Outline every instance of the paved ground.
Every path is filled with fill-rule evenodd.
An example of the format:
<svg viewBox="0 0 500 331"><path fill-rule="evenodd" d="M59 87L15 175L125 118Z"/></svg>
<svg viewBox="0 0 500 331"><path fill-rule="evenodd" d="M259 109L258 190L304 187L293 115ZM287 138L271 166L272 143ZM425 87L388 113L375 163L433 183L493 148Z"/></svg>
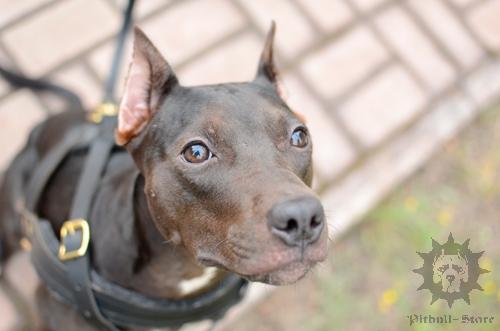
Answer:
<svg viewBox="0 0 500 331"><path fill-rule="evenodd" d="M331 211L331 221L338 234L358 219L396 185L429 158L431 154L496 98L500 90L500 63L497 58L500 51L500 0L271 0L139 0L135 13L138 24L154 42L174 68L183 84L188 85L251 80L255 72L264 37L272 19L277 21L276 47L278 64L291 107L306 117L314 139L315 187L322 195L326 210ZM0 64L30 76L45 78L72 88L80 95L89 109L96 107L101 99L103 83L108 74L114 35L119 28L125 0L1 0L0 5ZM45 117L64 108L61 101L48 94L37 94L25 89L14 90L0 80L0 170L4 168L23 144L31 127ZM25 255L19 254L8 267L8 277L0 282L0 330L18 329L31 323L23 298L29 299L36 280ZM249 298L260 298L262 289L257 286ZM120 82L124 80L127 64L123 64ZM126 53L130 57L132 44L129 40Z"/></svg>

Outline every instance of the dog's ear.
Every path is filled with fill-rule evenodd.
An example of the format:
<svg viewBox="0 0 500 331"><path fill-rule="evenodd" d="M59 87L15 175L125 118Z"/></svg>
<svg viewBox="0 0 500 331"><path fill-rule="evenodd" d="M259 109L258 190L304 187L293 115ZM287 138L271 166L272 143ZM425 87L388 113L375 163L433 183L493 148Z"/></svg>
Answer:
<svg viewBox="0 0 500 331"><path fill-rule="evenodd" d="M468 282L469 278L468 265L466 262L464 266L462 266L462 271L461 273L463 282Z"/></svg>
<svg viewBox="0 0 500 331"><path fill-rule="evenodd" d="M283 93L281 88L279 84L279 76L274 63L273 50L273 44L276 26L274 20L271 24L271 27L268 33L265 44L264 49L261 56L258 68L257 75L255 80L259 80L264 79L272 83L279 95L283 98Z"/></svg>
<svg viewBox="0 0 500 331"><path fill-rule="evenodd" d="M170 91L175 86L179 84L176 75L157 49L141 30L136 26L134 29L134 35L135 39L133 60L129 71L124 94L120 107L118 118L118 127L115 132L115 136L117 144L124 145L132 138L140 133L161 104L164 98Z"/></svg>

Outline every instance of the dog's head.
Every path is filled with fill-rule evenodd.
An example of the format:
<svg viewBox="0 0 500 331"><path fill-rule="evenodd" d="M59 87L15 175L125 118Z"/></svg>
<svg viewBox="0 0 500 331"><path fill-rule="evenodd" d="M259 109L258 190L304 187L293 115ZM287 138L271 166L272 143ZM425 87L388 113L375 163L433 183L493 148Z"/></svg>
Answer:
<svg viewBox="0 0 500 331"><path fill-rule="evenodd" d="M451 293L460 291L461 282L468 282L468 265L466 257L462 255L460 251L455 254L445 254L443 249L439 255L437 255L433 266L433 280L436 284L440 283L442 287L443 292Z"/></svg>
<svg viewBox="0 0 500 331"><path fill-rule="evenodd" d="M171 68L144 34L135 27L135 51L119 113L119 123L116 132L117 142L127 148L145 179L145 190L151 215L162 234L176 245L183 245L202 265L215 266L243 276L250 280L279 285L292 283L304 276L315 263L326 259L327 233L322 206L317 196L310 188L312 177L312 142L306 126L287 106L279 96L272 47L274 24L269 34L259 65L256 79L252 82L193 87L182 87Z"/></svg>

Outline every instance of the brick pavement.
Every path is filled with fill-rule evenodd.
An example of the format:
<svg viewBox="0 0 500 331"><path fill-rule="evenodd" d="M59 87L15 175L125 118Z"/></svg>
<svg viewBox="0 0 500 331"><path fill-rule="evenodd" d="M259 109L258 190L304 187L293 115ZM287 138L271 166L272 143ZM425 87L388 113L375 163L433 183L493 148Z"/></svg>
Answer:
<svg viewBox="0 0 500 331"><path fill-rule="evenodd" d="M315 173L314 186L322 196L326 209L332 212L332 225L340 232L350 226L394 187L428 159L438 148L472 120L480 110L499 98L500 86L500 0L241 0L138 0L135 15L139 26L143 28L178 73L181 83L189 85L251 80L253 76L265 34L272 18L277 21L276 49L277 61L290 106L306 117L315 143L314 165ZM114 48L113 37L119 27L126 0L1 0L0 5L0 61L2 65L34 77L42 77L75 90L90 110L98 105ZM0 80L0 171L4 169L25 141L29 131L39 120L64 108L62 101L47 93L35 93L26 89L16 90ZM9 266L8 278L0 282L0 330L17 330L35 322L29 303L36 280L24 254L20 254ZM262 298L263 288L255 285L242 310ZM123 63L117 95L121 93L128 63ZM130 59L132 42L128 40L125 55ZM223 329L225 321L217 327Z"/></svg>

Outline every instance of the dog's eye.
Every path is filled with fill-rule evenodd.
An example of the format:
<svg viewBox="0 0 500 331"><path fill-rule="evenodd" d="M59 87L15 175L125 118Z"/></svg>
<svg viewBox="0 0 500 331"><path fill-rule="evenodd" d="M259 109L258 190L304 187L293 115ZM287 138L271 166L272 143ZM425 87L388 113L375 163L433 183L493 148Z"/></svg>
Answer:
<svg viewBox="0 0 500 331"><path fill-rule="evenodd" d="M181 155L184 160L190 163L201 163L211 158L212 157L212 153L211 152L205 145L198 143L199 144L194 144L189 146L185 149Z"/></svg>
<svg viewBox="0 0 500 331"><path fill-rule="evenodd" d="M305 131L301 129L297 129L299 130L294 131L290 140L290 142L292 146L301 148L306 146L308 143L308 137Z"/></svg>

